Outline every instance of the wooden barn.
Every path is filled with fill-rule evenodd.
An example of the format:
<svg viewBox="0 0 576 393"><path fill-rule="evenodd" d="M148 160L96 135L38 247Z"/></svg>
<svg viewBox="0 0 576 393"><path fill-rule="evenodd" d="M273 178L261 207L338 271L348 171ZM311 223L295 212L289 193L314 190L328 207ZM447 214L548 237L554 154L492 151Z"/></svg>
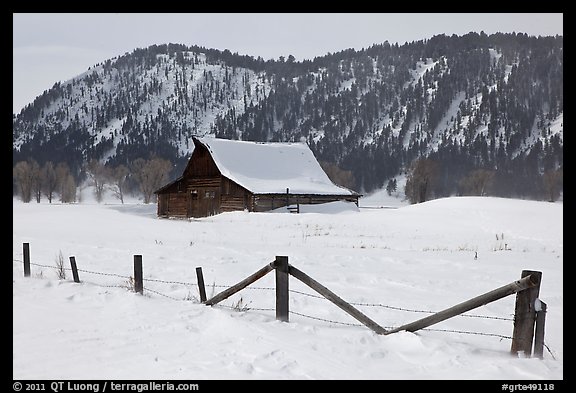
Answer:
<svg viewBox="0 0 576 393"><path fill-rule="evenodd" d="M157 211L159 217L204 217L230 211L245 210L252 212L261 212L288 206L298 206L302 204L318 204L337 201L349 201L358 204L359 193L334 184L322 169L309 147L304 143L266 143L226 140L213 138L194 138L194 151L181 177L155 191L158 200Z"/></svg>

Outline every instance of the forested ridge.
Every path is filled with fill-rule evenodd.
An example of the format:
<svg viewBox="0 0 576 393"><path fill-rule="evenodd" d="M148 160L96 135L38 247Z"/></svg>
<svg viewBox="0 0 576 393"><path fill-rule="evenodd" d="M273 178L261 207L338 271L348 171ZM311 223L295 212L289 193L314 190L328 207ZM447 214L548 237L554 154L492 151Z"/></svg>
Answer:
<svg viewBox="0 0 576 393"><path fill-rule="evenodd" d="M191 153L193 135L257 141L306 141L322 164L334 173L346 174L346 185L364 194L391 184L392 179L402 174L412 175L420 161L433 169L427 197L474 194L541 199L553 199L550 195L550 178L556 188L562 187L563 153L563 37L534 37L519 33L471 33L461 36L442 35L401 45L385 42L360 50L348 49L299 62L291 54L271 61L214 49L176 44L154 45L102 62L68 81L57 83L13 117L13 164L33 160L41 167L48 162L66 164L77 183L90 174L88 162L97 162L109 168L131 167L135 160L163 159L172 163L168 178L179 176ZM481 173L485 182L479 189L476 181Z"/></svg>

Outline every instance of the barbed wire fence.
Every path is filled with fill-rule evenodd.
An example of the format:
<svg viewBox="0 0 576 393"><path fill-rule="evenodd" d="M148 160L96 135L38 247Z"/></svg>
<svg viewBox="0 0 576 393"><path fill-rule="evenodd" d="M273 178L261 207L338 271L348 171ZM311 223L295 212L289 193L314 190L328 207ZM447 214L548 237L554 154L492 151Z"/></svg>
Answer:
<svg viewBox="0 0 576 393"><path fill-rule="evenodd" d="M77 268L78 272L102 276L121 278L127 281L123 284L118 284L112 285L82 280L83 283L108 288L122 288L134 291L132 280L133 276L124 275L115 273L109 273ZM436 314L438 311L407 308L379 303L357 302L348 301L352 305L366 307L378 307L398 311L415 313ZM512 340L512 336L499 334L465 330L428 328L424 328L419 330L439 332L474 335L493 337ZM323 322L334 325L354 327L363 327L363 324L344 322L309 315L291 310L288 313L309 319ZM276 312L275 308L267 308L250 306L251 302L244 305L233 305L215 304L216 307L234 310L243 312L254 311ZM187 287L199 287L198 283L173 280L167 280L151 278L143 278L142 281L147 282L164 284L179 285ZM147 292L175 301L190 301L194 300L198 303L201 303L199 299L189 294L183 298L178 298L145 286L144 288ZM515 318L464 313L457 316L468 318L476 318L507 321L514 321ZM308 297L328 301L325 297L289 288L288 292ZM30 265L39 267L62 270L71 271L73 269L67 267L35 263L29 262ZM274 287L248 286L244 289L260 291L276 291ZM218 288L230 288L230 285L212 283L209 287ZM556 359L553 352L544 341L545 347L553 359ZM24 261L17 259L13 259L13 262L24 263ZM398 326L383 326L387 329L393 329Z"/></svg>

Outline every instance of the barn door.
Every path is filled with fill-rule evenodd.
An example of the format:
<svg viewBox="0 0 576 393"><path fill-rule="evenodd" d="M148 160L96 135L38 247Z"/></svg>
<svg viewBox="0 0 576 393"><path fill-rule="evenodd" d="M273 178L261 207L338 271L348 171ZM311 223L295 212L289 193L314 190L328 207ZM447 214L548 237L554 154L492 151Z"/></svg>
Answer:
<svg viewBox="0 0 576 393"><path fill-rule="evenodd" d="M206 212L205 216L211 216L219 213L219 201L220 197L219 192L217 188L203 188L202 191L201 196L203 199L204 211Z"/></svg>
<svg viewBox="0 0 576 393"><path fill-rule="evenodd" d="M190 201L188 210L191 217L204 217L214 215L220 212L219 205L220 207L220 193L218 188L208 187L199 187L192 190L190 194Z"/></svg>
<svg viewBox="0 0 576 393"><path fill-rule="evenodd" d="M193 189L191 190L190 190L187 196L187 217L200 217L199 214L199 208L198 191L197 189Z"/></svg>

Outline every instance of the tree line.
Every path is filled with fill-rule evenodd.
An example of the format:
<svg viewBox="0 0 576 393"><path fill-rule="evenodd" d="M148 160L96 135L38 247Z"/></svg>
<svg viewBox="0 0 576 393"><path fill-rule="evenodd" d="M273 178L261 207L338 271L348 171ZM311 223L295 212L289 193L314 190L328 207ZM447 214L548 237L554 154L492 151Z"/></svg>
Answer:
<svg viewBox="0 0 576 393"><path fill-rule="evenodd" d="M39 204L44 196L50 203L57 198L60 202L65 203L81 202L83 188L92 185L95 199L98 203L102 202L107 190L123 204L125 195L139 193L142 197L144 203L156 202L154 191L163 186L168 180L172 165L170 161L156 157L148 159L137 158L128 165L120 164L116 166L106 165L95 159L89 161L84 167L77 179L66 162L53 163L47 160L42 167L33 159L17 162L13 168L13 195L18 195L22 202L28 203L34 200Z"/></svg>
<svg viewBox="0 0 576 393"><path fill-rule="evenodd" d="M384 187L389 179L406 172L414 160L427 157L441 166L435 192L439 196L459 194L465 188L462 184L473 170L495 171L490 192L495 196L539 198L545 193L542 174L563 168L563 37L529 37L525 34L497 34L471 33L460 37L443 35L402 45L385 43L357 51L352 49L297 63L292 56L269 62L231 53L176 44L156 45L107 61L102 68L66 83L57 84L13 118L13 163L33 158L40 162L66 162L75 175L92 159L101 160L113 152L106 166L125 165L151 152L183 168L192 136L207 132L221 138L258 141L307 141L318 160L341 170L339 174L350 188L365 193Z"/></svg>
<svg viewBox="0 0 576 393"><path fill-rule="evenodd" d="M406 172L407 177L404 191L407 199L413 204L420 203L436 198L446 196L442 186L442 179L446 174L446 169L441 166L440 162L427 158L420 158L413 161ZM456 196L497 196L495 189L498 178L498 172L491 169L481 168L472 170L458 180ZM551 202L558 200L563 189L563 168L549 169L539 176L539 182L532 187L540 191L540 197ZM390 179L386 187L389 195L396 190L396 179Z"/></svg>

